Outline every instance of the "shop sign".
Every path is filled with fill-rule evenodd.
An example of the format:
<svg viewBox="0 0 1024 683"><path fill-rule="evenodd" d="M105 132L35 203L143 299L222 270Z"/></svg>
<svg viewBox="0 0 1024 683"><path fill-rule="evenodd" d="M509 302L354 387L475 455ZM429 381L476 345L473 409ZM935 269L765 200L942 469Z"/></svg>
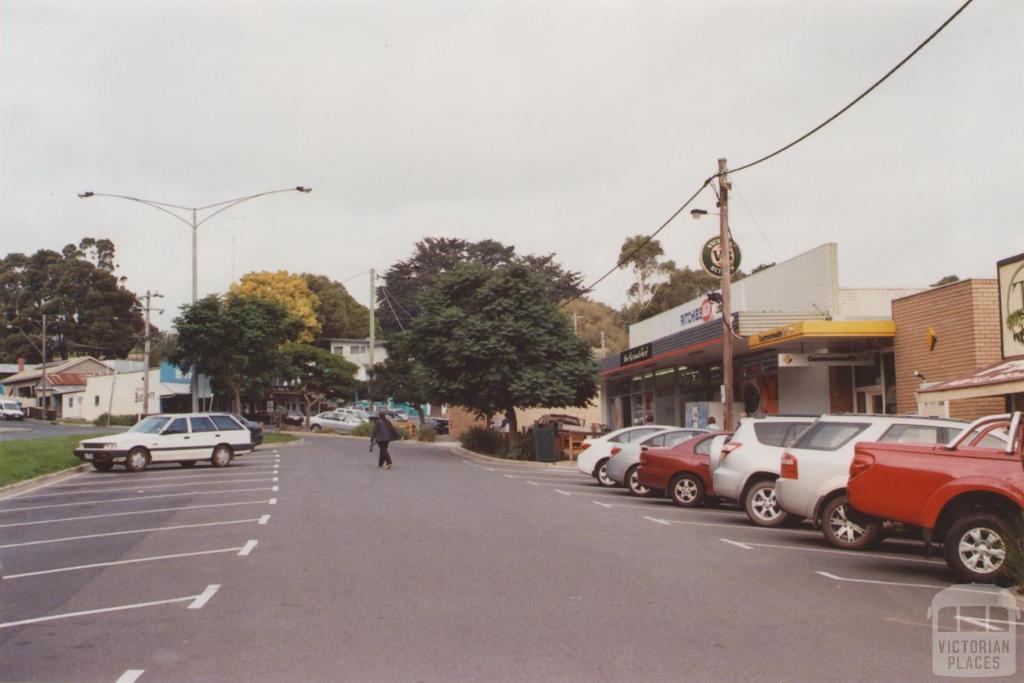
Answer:
<svg viewBox="0 0 1024 683"><path fill-rule="evenodd" d="M620 365L623 366L649 359L652 355L653 349L651 342L646 344L632 348L620 353Z"/></svg>
<svg viewBox="0 0 1024 683"><path fill-rule="evenodd" d="M1010 358L1024 354L1024 254L997 262L1000 311L1000 323L1003 358Z"/></svg>
<svg viewBox="0 0 1024 683"><path fill-rule="evenodd" d="M700 261L704 270L715 277L721 277L722 273L721 262L721 257L722 253L720 237L713 237L704 244L701 251ZM730 254L730 275L735 275L739 267L741 260L741 252L734 240L730 239L731 250Z"/></svg>
<svg viewBox="0 0 1024 683"><path fill-rule="evenodd" d="M779 353L778 358L778 364L779 368L794 367L835 366L872 366L876 363L872 353L849 353L845 354L835 353L810 354L800 353Z"/></svg>
<svg viewBox="0 0 1024 683"><path fill-rule="evenodd" d="M709 299L705 298L699 305L692 309L684 311L680 315L680 327L684 329L709 322L714 317L716 313L714 304Z"/></svg>

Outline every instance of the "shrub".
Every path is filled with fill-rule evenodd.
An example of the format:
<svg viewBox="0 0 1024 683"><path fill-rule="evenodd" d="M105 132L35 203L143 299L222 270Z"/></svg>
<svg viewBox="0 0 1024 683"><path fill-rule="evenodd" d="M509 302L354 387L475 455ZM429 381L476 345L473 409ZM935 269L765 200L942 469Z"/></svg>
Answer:
<svg viewBox="0 0 1024 683"><path fill-rule="evenodd" d="M520 460L536 460L535 440L532 433L514 434L511 446L511 457Z"/></svg>
<svg viewBox="0 0 1024 683"><path fill-rule="evenodd" d="M373 422L366 422L358 425L348 433L351 435L361 437L368 437L372 434L374 425Z"/></svg>
<svg viewBox="0 0 1024 683"><path fill-rule="evenodd" d="M417 441L432 443L437 439L437 433L435 429L429 426L422 426L419 430L416 436Z"/></svg>
<svg viewBox="0 0 1024 683"><path fill-rule="evenodd" d="M474 426L462 433L460 440L463 447L474 452L505 457L506 452L504 435L486 427Z"/></svg>
<svg viewBox="0 0 1024 683"><path fill-rule="evenodd" d="M130 427L136 424L137 420L137 415L110 415L107 413L103 413L92 422L97 426L107 426L109 417L109 425L126 426Z"/></svg>

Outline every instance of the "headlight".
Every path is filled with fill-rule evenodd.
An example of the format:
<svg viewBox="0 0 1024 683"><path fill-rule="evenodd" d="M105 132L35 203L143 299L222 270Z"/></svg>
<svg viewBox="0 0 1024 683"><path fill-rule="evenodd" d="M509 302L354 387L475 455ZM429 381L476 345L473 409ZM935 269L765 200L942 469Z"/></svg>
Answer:
<svg viewBox="0 0 1024 683"><path fill-rule="evenodd" d="M114 443L104 443L103 446L104 449L115 449L118 445Z"/></svg>

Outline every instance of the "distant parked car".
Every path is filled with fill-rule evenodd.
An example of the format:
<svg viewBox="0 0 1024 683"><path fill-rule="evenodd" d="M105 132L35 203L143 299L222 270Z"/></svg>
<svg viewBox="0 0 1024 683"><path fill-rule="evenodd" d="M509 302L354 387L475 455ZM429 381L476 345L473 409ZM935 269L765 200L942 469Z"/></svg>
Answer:
<svg viewBox="0 0 1024 683"><path fill-rule="evenodd" d="M676 427L663 429L641 440L622 444L611 449L611 456L606 467L607 477L617 484L625 485L632 494L640 496L647 495L651 490L639 482L638 474L642 451L649 448L668 448L702 434L706 434L708 430Z"/></svg>
<svg viewBox="0 0 1024 683"><path fill-rule="evenodd" d="M709 463L710 454L716 441L725 442L732 437L732 432L712 432L681 442L670 448L648 448L641 453L638 477L640 484L652 490L660 490L677 505L683 507L696 507L715 497Z"/></svg>
<svg viewBox="0 0 1024 683"><path fill-rule="evenodd" d="M611 454L612 449L626 443L639 440L656 432L669 427L659 425L644 425L627 427L599 436L585 438L583 444L583 449L577 457L577 466L580 471L595 478L600 485L610 487L615 486L615 482L607 477L606 466Z"/></svg>
<svg viewBox="0 0 1024 683"><path fill-rule="evenodd" d="M263 443L263 426L261 423L250 420L238 414L230 413L230 415L240 422L250 431L252 440L253 450Z"/></svg>
<svg viewBox="0 0 1024 683"><path fill-rule="evenodd" d="M348 410L341 409L333 411L327 411L310 418L310 429L316 433L325 429L330 429L336 432L345 432L350 431L367 421Z"/></svg>
<svg viewBox="0 0 1024 683"><path fill-rule="evenodd" d="M24 419L24 412L20 403L13 400L0 400L0 412L2 415L4 420L15 420L20 421Z"/></svg>
<svg viewBox="0 0 1024 683"><path fill-rule="evenodd" d="M279 418L281 423L293 426L303 426L305 423L305 416L303 413L296 411L287 411L280 414Z"/></svg>
<svg viewBox="0 0 1024 683"><path fill-rule="evenodd" d="M440 435L445 435L449 434L449 420L445 418L431 417L426 417L425 419L428 426L432 428Z"/></svg>

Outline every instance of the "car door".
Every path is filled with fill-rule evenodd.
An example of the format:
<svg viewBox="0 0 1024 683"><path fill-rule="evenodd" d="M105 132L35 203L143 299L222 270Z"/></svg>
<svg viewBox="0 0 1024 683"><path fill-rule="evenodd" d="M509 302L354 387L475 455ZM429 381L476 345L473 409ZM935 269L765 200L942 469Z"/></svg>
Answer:
<svg viewBox="0 0 1024 683"><path fill-rule="evenodd" d="M156 440L157 446L150 449L151 461L172 461L180 459L190 459L194 458L191 440L191 434L189 430L187 418L181 417L170 420L158 436Z"/></svg>
<svg viewBox="0 0 1024 683"><path fill-rule="evenodd" d="M195 416L189 418L191 431L192 457L199 459L206 459L212 456L214 447L221 442L219 430L209 416Z"/></svg>
<svg viewBox="0 0 1024 683"><path fill-rule="evenodd" d="M227 443L231 445L236 454L242 452L252 450L253 444L253 434L249 427L244 424L239 424L235 418L229 415L215 414L209 416L218 429L215 434L218 443Z"/></svg>

